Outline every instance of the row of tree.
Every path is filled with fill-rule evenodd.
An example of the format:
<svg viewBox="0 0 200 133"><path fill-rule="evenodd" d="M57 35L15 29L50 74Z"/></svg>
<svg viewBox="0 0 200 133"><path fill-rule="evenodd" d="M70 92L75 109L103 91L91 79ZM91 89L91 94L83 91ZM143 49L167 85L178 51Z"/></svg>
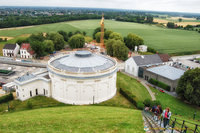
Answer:
<svg viewBox="0 0 200 133"><path fill-rule="evenodd" d="M78 20L95 19L99 19L101 18L101 14L93 14L84 13L80 14L70 14L62 15L44 16L35 16L23 15L19 16L15 15L10 15L4 16L0 15L0 19L1 17L2 19L0 22L0 28L5 28L14 27L25 26L36 25L54 23L67 21ZM144 15L130 14L126 14L115 12L117 13L107 12L105 18L108 19L114 19L118 21L134 22L141 23L153 23L153 16L142 14Z"/></svg>
<svg viewBox="0 0 200 133"><path fill-rule="evenodd" d="M200 27L200 25L193 26L193 25L186 25L184 28L183 26L178 26L178 25L172 22L168 22L167 25L168 28L173 28L173 29L183 29L183 30L195 30L200 33L200 29L197 28L197 27ZM195 28L196 28L196 29Z"/></svg>
<svg viewBox="0 0 200 133"><path fill-rule="evenodd" d="M45 35L42 33L33 34L29 37L25 39L20 39L15 42L18 43L20 45L23 43L30 43L32 50L35 52L36 56L36 57L40 57L44 56L48 54L52 54L54 50L58 51L64 48L65 44L68 42L71 48L81 48L84 46L85 42L84 34L86 34L87 33L78 31L74 32L70 32L68 33L64 31L59 31L56 33L48 33Z"/></svg>

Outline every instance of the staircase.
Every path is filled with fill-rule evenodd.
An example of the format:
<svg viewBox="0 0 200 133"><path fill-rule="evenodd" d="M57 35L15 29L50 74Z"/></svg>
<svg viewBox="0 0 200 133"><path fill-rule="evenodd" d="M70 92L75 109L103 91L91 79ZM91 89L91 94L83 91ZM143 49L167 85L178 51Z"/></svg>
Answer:
<svg viewBox="0 0 200 133"><path fill-rule="evenodd" d="M172 130L171 127L169 127L165 130L164 131L163 121L159 120L158 121L154 120L154 119L151 113L144 111L142 112L144 123L144 129L146 132L147 133L181 133L175 130Z"/></svg>

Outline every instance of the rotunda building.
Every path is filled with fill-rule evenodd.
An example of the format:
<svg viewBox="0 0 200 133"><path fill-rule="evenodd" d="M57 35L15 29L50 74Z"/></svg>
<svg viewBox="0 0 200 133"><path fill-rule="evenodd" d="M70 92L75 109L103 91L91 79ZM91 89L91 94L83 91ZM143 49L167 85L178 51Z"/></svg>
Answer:
<svg viewBox="0 0 200 133"><path fill-rule="evenodd" d="M109 57L102 55L98 54L94 54L88 51L76 51L75 53L53 58L49 60L47 68L49 72L49 76L51 80L51 93L53 98L63 103L79 105L100 103L107 100L113 97L116 93L117 66L117 62L113 59Z"/></svg>

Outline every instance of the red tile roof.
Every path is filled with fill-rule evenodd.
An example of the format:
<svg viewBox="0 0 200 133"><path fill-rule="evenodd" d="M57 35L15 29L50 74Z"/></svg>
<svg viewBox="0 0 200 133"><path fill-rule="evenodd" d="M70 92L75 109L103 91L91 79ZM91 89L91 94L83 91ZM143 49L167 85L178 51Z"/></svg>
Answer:
<svg viewBox="0 0 200 133"><path fill-rule="evenodd" d="M161 59L163 62L167 62L171 60L171 57L167 54L158 54Z"/></svg>
<svg viewBox="0 0 200 133"><path fill-rule="evenodd" d="M34 52L31 48L30 44L28 43L23 43L21 46L21 50L24 49L22 50L27 50L27 52L29 52L32 56L34 53Z"/></svg>
<svg viewBox="0 0 200 133"><path fill-rule="evenodd" d="M30 48L30 44L28 43L23 43L22 42L21 49L28 50Z"/></svg>

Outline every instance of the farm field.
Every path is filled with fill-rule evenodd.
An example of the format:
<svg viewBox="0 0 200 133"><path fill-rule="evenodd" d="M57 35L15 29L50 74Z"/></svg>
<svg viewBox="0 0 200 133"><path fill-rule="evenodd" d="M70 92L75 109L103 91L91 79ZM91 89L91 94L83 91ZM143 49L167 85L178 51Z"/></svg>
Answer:
<svg viewBox="0 0 200 133"><path fill-rule="evenodd" d="M145 44L156 49L158 51L162 53L170 53L185 52L200 51L200 34L194 31L190 31L173 29L169 29L158 27L154 25L140 24L136 23L124 22L120 22L112 20L105 20L105 26L106 28L120 33L124 36L125 36L129 33L134 33L140 36L145 40ZM24 28L10 29L0 30L0 36L9 37L14 37L15 39L19 37L24 37L24 35L41 32L55 32L61 30L68 31L66 32L79 30L84 31L86 31L88 36L92 36L92 34L95 28L99 27L99 21L101 20L83 20L81 21L72 21L52 24L48 24L28 27ZM9 40L8 43L13 41L14 40ZM1 46L5 43L0 43Z"/></svg>
<svg viewBox="0 0 200 133"><path fill-rule="evenodd" d="M124 132L144 133L143 121L142 118L141 111L132 109L112 107L92 106L70 106L66 107L61 107L47 108L37 109L6 114L0 115L1 119L0 120L0 126L1 132L18 132L22 133L29 132L79 132L85 133L92 132L98 133L103 132Z"/></svg>

